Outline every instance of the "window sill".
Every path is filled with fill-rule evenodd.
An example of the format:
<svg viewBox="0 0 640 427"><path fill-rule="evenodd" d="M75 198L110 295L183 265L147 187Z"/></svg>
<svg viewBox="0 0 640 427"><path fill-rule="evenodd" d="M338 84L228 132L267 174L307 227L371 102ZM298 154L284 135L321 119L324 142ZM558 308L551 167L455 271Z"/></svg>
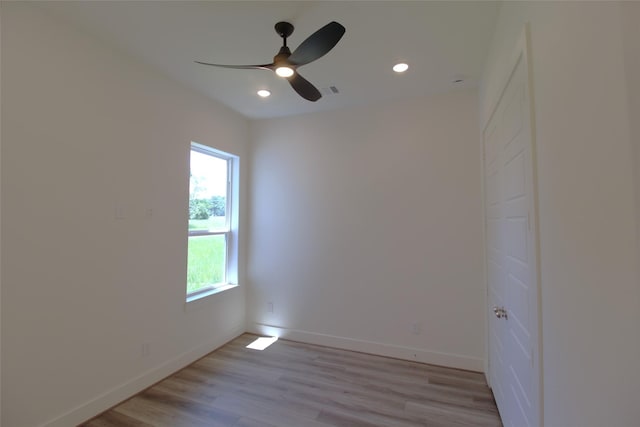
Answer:
<svg viewBox="0 0 640 427"><path fill-rule="evenodd" d="M225 284L227 285L220 286L205 292L200 293L190 296L186 298L185 306L185 310L190 311L193 307L194 309L200 306L206 301L212 299L213 296L228 290L239 287L237 284Z"/></svg>

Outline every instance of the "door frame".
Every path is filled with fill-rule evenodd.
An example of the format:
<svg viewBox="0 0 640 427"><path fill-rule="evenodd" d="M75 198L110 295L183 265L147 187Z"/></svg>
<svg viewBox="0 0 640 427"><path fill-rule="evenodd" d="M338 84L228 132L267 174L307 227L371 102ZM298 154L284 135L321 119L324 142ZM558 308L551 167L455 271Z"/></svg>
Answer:
<svg viewBox="0 0 640 427"><path fill-rule="evenodd" d="M486 248L487 238L485 172L485 135L509 83L519 63L522 62L525 73L525 88L528 94L530 129L530 141L529 146L531 162L528 166L530 179L531 203L530 214L533 257L535 267L532 272L534 276L535 294L534 303L536 309L532 311L532 325L535 329L535 336L531 337L537 348L532 349L532 378L534 389L534 396L537 401L532 402L532 406L538 408L535 420L539 426L544 426L543 389L543 379L541 293L541 280L538 203L538 186L535 114L535 107L533 87L530 39L530 26L527 21L507 61L507 65L497 87L493 93L488 95L493 96L490 105L490 114L482 121L481 171L482 175L481 186L483 202L482 218L483 222L483 240L485 303L485 375L488 385L492 387L491 381L490 338L490 316L494 315L489 306L489 290L487 264L488 260Z"/></svg>

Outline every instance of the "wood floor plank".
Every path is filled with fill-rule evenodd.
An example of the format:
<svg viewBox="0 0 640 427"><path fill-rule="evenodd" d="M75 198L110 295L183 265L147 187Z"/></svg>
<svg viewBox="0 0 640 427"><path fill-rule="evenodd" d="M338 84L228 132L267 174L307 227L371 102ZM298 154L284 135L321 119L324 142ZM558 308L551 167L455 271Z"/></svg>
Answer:
<svg viewBox="0 0 640 427"><path fill-rule="evenodd" d="M452 426L466 426L489 427L498 427L502 425L498 417L494 415L487 414L477 411L452 410L449 408L436 404L424 404L412 402L408 402L406 406L408 412L418 413L423 415L427 419L435 419L446 420Z"/></svg>
<svg viewBox="0 0 640 427"><path fill-rule="evenodd" d="M282 340L278 341L262 352L246 348L257 336L244 334L231 342L141 393L82 425L86 427L221 427L420 427L502 427L492 394L481 373L466 371Z"/></svg>
<svg viewBox="0 0 640 427"><path fill-rule="evenodd" d="M326 409L321 412L318 418L321 421L325 422L330 425L335 426L365 427L378 427L378 425L368 421L360 419L356 416L345 414L339 412L334 409Z"/></svg>
<svg viewBox="0 0 640 427"><path fill-rule="evenodd" d="M137 396L123 403L111 410L139 420L155 427L204 427L208 424L190 415L186 415L177 410L170 410L162 405L151 402Z"/></svg>
<svg viewBox="0 0 640 427"><path fill-rule="evenodd" d="M113 410L105 413L101 416L93 419L86 423L81 425L81 427L154 427L152 425Z"/></svg>
<svg viewBox="0 0 640 427"><path fill-rule="evenodd" d="M277 426L258 420L247 417L243 417L238 420L238 422L232 427L277 427Z"/></svg>
<svg viewBox="0 0 640 427"><path fill-rule="evenodd" d="M237 395L226 395L216 400L214 403L217 407L223 408L281 427L327 427L327 425L316 420L318 412L309 417L297 412L290 407L284 407L279 404L266 404L255 399L250 399Z"/></svg>

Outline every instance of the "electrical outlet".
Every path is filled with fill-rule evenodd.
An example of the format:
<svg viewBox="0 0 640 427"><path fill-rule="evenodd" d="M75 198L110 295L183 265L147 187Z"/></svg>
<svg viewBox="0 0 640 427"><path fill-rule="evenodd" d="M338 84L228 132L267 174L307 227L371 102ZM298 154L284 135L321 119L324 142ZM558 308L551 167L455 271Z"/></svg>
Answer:
<svg viewBox="0 0 640 427"><path fill-rule="evenodd" d="M148 357L150 354L150 344L148 343L143 343L141 346L141 356L144 358Z"/></svg>
<svg viewBox="0 0 640 427"><path fill-rule="evenodd" d="M114 218L117 220L122 220L126 219L126 211L125 207L121 204L120 203L116 203L114 211Z"/></svg>
<svg viewBox="0 0 640 427"><path fill-rule="evenodd" d="M422 332L422 327L421 323L417 322L414 322L411 326L411 332L415 335L420 335Z"/></svg>
<svg viewBox="0 0 640 427"><path fill-rule="evenodd" d="M273 302L269 301L267 304L267 312L270 313L274 313L274 306Z"/></svg>

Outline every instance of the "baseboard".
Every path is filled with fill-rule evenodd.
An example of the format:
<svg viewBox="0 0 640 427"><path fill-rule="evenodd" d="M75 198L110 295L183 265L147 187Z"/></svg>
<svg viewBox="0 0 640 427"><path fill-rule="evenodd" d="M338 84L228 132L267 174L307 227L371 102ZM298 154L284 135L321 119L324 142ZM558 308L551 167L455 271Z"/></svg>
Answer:
<svg viewBox="0 0 640 427"><path fill-rule="evenodd" d="M412 361L479 372L484 372L484 359L408 347L336 336L258 323L249 323L248 332L265 335L276 336L284 339L360 352Z"/></svg>
<svg viewBox="0 0 640 427"><path fill-rule="evenodd" d="M175 358L166 362L147 371L129 381L114 388L65 413L51 421L41 425L40 427L64 427L75 426L112 407L195 361L242 334L245 330L245 325L243 324L212 340L181 354Z"/></svg>

